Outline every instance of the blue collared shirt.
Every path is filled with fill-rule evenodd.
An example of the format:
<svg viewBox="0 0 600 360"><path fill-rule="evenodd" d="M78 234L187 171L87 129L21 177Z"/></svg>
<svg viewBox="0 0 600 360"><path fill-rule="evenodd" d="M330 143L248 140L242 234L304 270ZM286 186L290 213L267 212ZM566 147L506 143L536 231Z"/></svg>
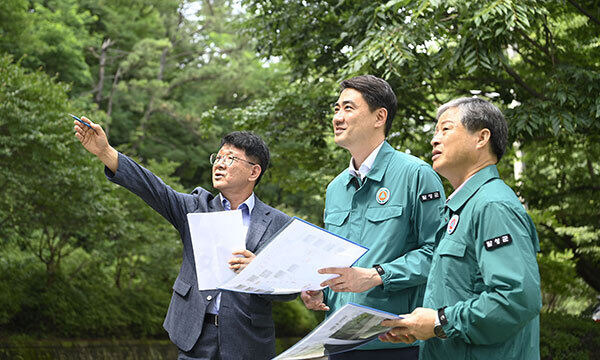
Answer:
<svg viewBox="0 0 600 360"><path fill-rule="evenodd" d="M238 206L238 209L242 211L242 215L243 225L247 233L250 224L251 214L255 204L255 196L253 192L243 203ZM207 309L207 313L218 314L220 306L221 295L220 291L213 301L208 305ZM228 211L232 210L230 201L221 194L219 194L224 210Z"/></svg>

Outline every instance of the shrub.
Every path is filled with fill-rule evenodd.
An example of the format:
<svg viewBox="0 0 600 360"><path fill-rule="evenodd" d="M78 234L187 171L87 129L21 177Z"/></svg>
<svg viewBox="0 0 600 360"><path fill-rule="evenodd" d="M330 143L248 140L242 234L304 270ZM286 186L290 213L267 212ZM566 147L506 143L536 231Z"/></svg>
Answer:
<svg viewBox="0 0 600 360"><path fill-rule="evenodd" d="M542 313L540 321L540 351L542 360L559 360L600 359L600 323L596 323L590 318L586 318L574 316L551 313Z"/></svg>

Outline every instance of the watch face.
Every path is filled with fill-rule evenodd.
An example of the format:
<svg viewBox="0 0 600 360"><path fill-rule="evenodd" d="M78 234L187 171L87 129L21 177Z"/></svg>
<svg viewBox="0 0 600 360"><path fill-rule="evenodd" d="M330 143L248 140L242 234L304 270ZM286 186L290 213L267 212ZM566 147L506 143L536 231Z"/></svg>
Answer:
<svg viewBox="0 0 600 360"><path fill-rule="evenodd" d="M436 325L434 328L434 333L436 336L437 337L443 339L447 338L447 337L445 333L442 326L440 325Z"/></svg>

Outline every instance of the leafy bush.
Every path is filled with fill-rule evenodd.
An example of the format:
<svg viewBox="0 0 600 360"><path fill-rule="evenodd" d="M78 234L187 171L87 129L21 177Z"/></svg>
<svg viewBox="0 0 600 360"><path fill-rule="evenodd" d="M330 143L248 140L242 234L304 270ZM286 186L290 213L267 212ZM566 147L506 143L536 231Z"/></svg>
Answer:
<svg viewBox="0 0 600 360"><path fill-rule="evenodd" d="M600 359L600 323L596 323L590 318L585 318L573 316L550 313L543 313L540 320L540 351L542 360L569 360Z"/></svg>
<svg viewBox="0 0 600 360"><path fill-rule="evenodd" d="M275 323L276 333L277 337L302 337L308 333L322 321L325 313L319 313L306 309L306 308L299 297L293 301L287 302L274 302L273 311L273 315Z"/></svg>

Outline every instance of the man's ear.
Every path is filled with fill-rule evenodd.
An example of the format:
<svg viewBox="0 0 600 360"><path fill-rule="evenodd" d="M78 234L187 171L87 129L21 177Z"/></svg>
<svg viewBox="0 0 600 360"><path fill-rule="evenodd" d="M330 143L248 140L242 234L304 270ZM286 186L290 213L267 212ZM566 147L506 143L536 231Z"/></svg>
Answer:
<svg viewBox="0 0 600 360"><path fill-rule="evenodd" d="M248 179L250 182L255 181L257 180L260 175L262 171L261 166L257 164L253 165L252 166L252 172L249 177Z"/></svg>
<svg viewBox="0 0 600 360"><path fill-rule="evenodd" d="M491 133L489 129L485 128L484 128L480 130L479 130L477 135L477 139L476 148L479 149L483 148L490 143Z"/></svg>
<svg viewBox="0 0 600 360"><path fill-rule="evenodd" d="M376 119L375 126L376 128L385 127L387 116L387 109L386 109L382 107L376 110L375 109Z"/></svg>

